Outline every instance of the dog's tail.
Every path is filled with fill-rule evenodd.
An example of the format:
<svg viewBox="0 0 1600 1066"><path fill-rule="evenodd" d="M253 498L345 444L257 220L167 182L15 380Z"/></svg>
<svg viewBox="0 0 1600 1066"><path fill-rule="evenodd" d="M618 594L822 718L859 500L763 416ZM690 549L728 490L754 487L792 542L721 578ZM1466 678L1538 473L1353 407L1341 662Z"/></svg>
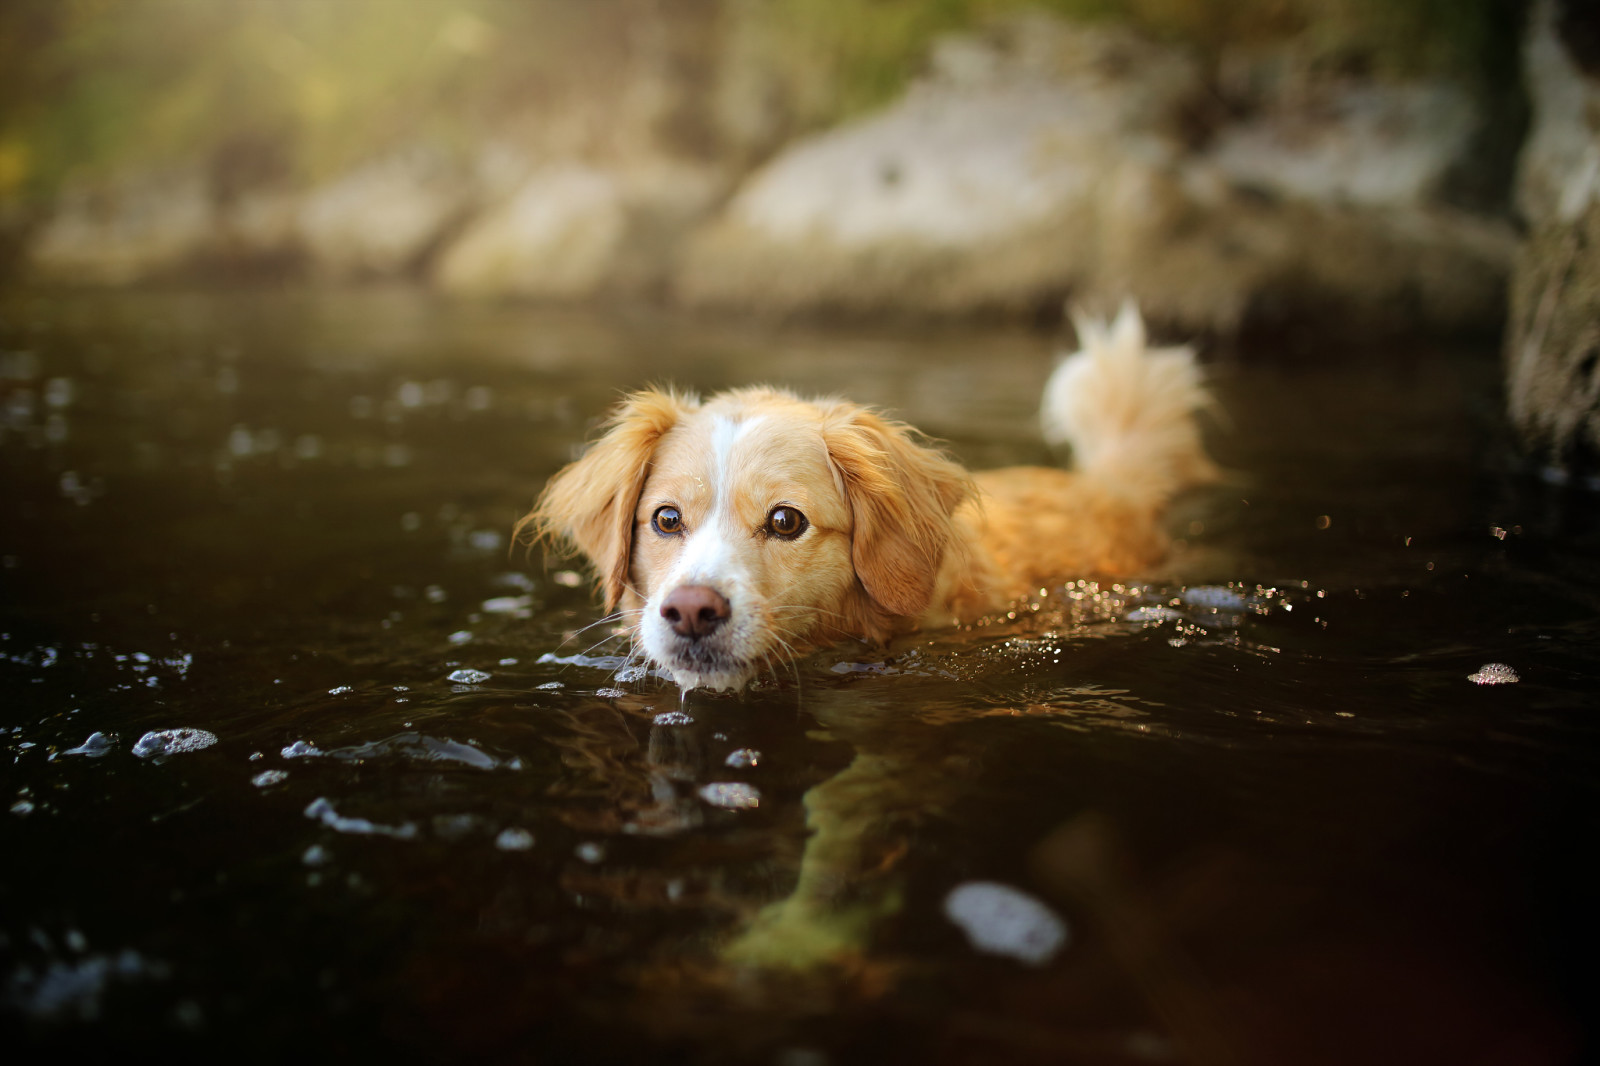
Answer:
<svg viewBox="0 0 1600 1066"><path fill-rule="evenodd" d="M1218 470L1205 453L1196 419L1200 410L1213 404L1191 347L1148 348L1144 323L1135 304L1126 302L1114 321L1101 321L1074 312L1073 318L1081 350L1060 360L1045 388L1041 408L1042 433L1049 444L1071 446L1077 468L1119 496L1158 507L1183 487L1216 479Z"/></svg>

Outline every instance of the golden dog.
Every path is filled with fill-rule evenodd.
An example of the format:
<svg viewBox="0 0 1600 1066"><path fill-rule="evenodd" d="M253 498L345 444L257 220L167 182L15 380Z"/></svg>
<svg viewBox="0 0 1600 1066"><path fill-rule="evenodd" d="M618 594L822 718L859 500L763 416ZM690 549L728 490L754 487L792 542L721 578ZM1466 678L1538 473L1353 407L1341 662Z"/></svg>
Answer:
<svg viewBox="0 0 1600 1066"><path fill-rule="evenodd" d="M1040 411L1045 437L1074 449L1075 470L1017 466L971 474L908 427L865 407L837 399L806 400L772 387L734 389L701 402L691 395L651 388L624 398L589 451L555 475L517 531L576 549L594 566L605 605L630 624L636 648L685 688L739 689L783 658L848 636L882 642L903 631L984 617L1067 577L1126 575L1159 561L1166 549L1161 513L1174 492L1215 475L1200 440L1195 415L1210 402L1190 348L1149 349L1138 312L1127 304L1114 322L1077 321L1081 351L1060 362L1045 388Z"/></svg>

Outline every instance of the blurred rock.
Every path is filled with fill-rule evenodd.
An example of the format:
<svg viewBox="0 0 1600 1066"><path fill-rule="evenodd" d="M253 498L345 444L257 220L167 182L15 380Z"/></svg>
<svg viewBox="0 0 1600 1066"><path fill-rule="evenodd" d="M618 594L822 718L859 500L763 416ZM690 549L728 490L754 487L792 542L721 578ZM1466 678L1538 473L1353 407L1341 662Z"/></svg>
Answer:
<svg viewBox="0 0 1600 1066"><path fill-rule="evenodd" d="M724 182L712 168L661 162L605 167L568 160L546 166L533 173L504 200L476 217L443 253L433 277L446 290L476 295L571 299L607 292L642 293L661 287L670 264L669 254L690 224L700 219L714 202Z"/></svg>
<svg viewBox="0 0 1600 1066"><path fill-rule="evenodd" d="M954 38L936 49L932 71L899 102L877 115L818 134L789 148L746 182L717 221L690 241L678 292L690 304L732 304L777 310L828 308L847 310L1025 311L1091 278L1098 255L1100 202L1117 191L1121 171L1165 173L1180 151L1176 130L1182 105L1200 91L1199 72L1185 58L1117 30L1072 27L1040 17L1011 22L990 38Z"/></svg>
<svg viewBox="0 0 1600 1066"><path fill-rule="evenodd" d="M147 174L104 185L80 185L64 195L31 244L27 258L29 274L42 280L75 283L118 284L176 273L211 246L215 220L208 184L200 170L185 170L174 173Z"/></svg>
<svg viewBox="0 0 1600 1066"><path fill-rule="evenodd" d="M316 269L340 277L393 276L419 269L425 260L473 210L480 189L469 169L446 154L417 145L370 162L306 195L295 224Z"/></svg>
<svg viewBox="0 0 1600 1066"><path fill-rule="evenodd" d="M1534 111L1534 125L1519 161L1516 197L1528 225L1528 236L1517 256L1506 345L1508 400L1513 418L1530 449L1561 467L1600 452L1600 70L1585 71L1570 41L1595 39L1600 32L1600 10L1569 0L1565 5L1543 0L1534 9L1523 62Z"/></svg>
<svg viewBox="0 0 1600 1066"><path fill-rule="evenodd" d="M1449 174L1466 165L1478 119L1468 96L1446 83L1386 84L1342 78L1299 78L1294 94L1261 77L1232 117L1186 55L1113 28L1076 26L1038 15L1002 22L986 35L950 37L935 50L929 74L885 112L801 141L749 178L721 215L688 245L678 292L687 303L790 310L1016 312L1055 305L1065 296L1093 305L1135 294L1151 316L1195 328L1230 331L1258 309L1312 306L1412 325L1482 325L1498 321L1513 237L1505 224L1445 206L1442 194Z"/></svg>

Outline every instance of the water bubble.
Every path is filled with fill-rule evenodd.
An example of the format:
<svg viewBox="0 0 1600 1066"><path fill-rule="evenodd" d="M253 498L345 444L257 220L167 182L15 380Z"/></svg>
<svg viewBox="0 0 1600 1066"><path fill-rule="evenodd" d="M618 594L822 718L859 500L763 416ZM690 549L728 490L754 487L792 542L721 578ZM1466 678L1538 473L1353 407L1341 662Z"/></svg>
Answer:
<svg viewBox="0 0 1600 1066"><path fill-rule="evenodd" d="M1238 611L1244 609L1246 602L1243 596L1235 590L1222 586L1199 586L1186 589L1182 592L1182 600L1190 605L1218 610Z"/></svg>
<svg viewBox="0 0 1600 1066"><path fill-rule="evenodd" d="M669 726L688 725L693 723L694 719L690 714L680 711L669 711L655 714L653 724L661 726Z"/></svg>
<svg viewBox="0 0 1600 1066"><path fill-rule="evenodd" d="M106 755L114 748L116 741L115 735L108 735L99 731L92 733L80 746L61 752L65 755L83 755L91 757L100 757Z"/></svg>
<svg viewBox="0 0 1600 1066"><path fill-rule="evenodd" d="M725 758L725 765L734 768L746 768L758 766L762 754L755 749L743 748L732 752Z"/></svg>
<svg viewBox="0 0 1600 1066"><path fill-rule="evenodd" d="M258 774L251 778L252 785L259 788L263 788L280 783L288 778L288 772L280 769L269 769Z"/></svg>
<svg viewBox="0 0 1600 1066"><path fill-rule="evenodd" d="M491 613L505 614L520 618L527 618L531 616L531 609L534 598L530 595L496 597L483 601L481 606L484 611Z"/></svg>
<svg viewBox="0 0 1600 1066"><path fill-rule="evenodd" d="M282 748L279 755L285 759L320 756L324 753L313 744L303 740L296 740L295 742Z"/></svg>
<svg viewBox="0 0 1600 1066"><path fill-rule="evenodd" d="M460 630L450 634L447 639L450 644L459 646L471 642L473 635L470 631L464 630Z"/></svg>
<svg viewBox="0 0 1600 1066"><path fill-rule="evenodd" d="M760 806L760 792L753 786L740 782L716 782L704 786L698 790L698 794L708 803L716 807L733 810L752 809Z"/></svg>
<svg viewBox="0 0 1600 1066"><path fill-rule="evenodd" d="M1489 685L1510 684L1519 682L1520 678L1515 669L1505 663L1487 663L1474 673L1468 676L1468 680L1480 685Z"/></svg>
<svg viewBox="0 0 1600 1066"><path fill-rule="evenodd" d="M359 395L351 398L349 402L349 410L352 418L365 419L372 417L375 407L374 402L371 397Z"/></svg>
<svg viewBox="0 0 1600 1066"><path fill-rule="evenodd" d="M408 408L418 408L424 403L424 389L420 383L408 381L403 383L397 391L397 396L401 404Z"/></svg>
<svg viewBox="0 0 1600 1066"><path fill-rule="evenodd" d="M446 680L458 684L478 684L490 679L492 675L484 671L468 668L463 668L454 671L447 676Z"/></svg>
<svg viewBox="0 0 1600 1066"><path fill-rule="evenodd" d="M228 440L228 449L234 456L242 458L250 456L255 446L255 439L247 427L237 424L231 431Z"/></svg>
<svg viewBox="0 0 1600 1066"><path fill-rule="evenodd" d="M487 553L495 552L501 549L503 542L502 534L498 531L490 529L473 530L467 537L467 544L474 550Z"/></svg>
<svg viewBox="0 0 1600 1066"><path fill-rule="evenodd" d="M302 854L302 861L305 865L312 866L323 865L331 859L331 853L320 844L312 844Z"/></svg>
<svg viewBox="0 0 1600 1066"><path fill-rule="evenodd" d="M347 685L340 685L328 690L328 695L339 695L354 692L353 686Z"/></svg>
<svg viewBox="0 0 1600 1066"><path fill-rule="evenodd" d="M492 393L490 389L484 386L474 386L467 389L464 396L465 404L468 410L477 412L487 410L492 404Z"/></svg>
<svg viewBox="0 0 1600 1066"><path fill-rule="evenodd" d="M323 452L323 443L320 437L314 434L302 434L296 438L293 447L293 454L298 459L307 461L319 458Z"/></svg>
<svg viewBox="0 0 1600 1066"><path fill-rule="evenodd" d="M415 532L421 528L422 522L421 515L415 512L407 512L400 518L400 524L403 530L407 532Z"/></svg>
<svg viewBox="0 0 1600 1066"><path fill-rule="evenodd" d="M199 750L215 744L218 739L216 735L206 730L185 727L175 729L147 732L132 747L133 754L141 758L172 755Z"/></svg>
<svg viewBox="0 0 1600 1066"><path fill-rule="evenodd" d="M397 468L408 466L412 460L412 451L408 446L398 443L388 443L383 450L383 461L386 466Z"/></svg>
<svg viewBox="0 0 1600 1066"><path fill-rule="evenodd" d="M531 849L535 843L535 839L532 833L524 829L512 827L502 830L495 839L495 845L498 849L506 851L523 851Z"/></svg>
<svg viewBox="0 0 1600 1066"><path fill-rule="evenodd" d="M1153 624L1168 621L1178 620L1183 617L1179 612L1164 606L1141 606L1128 611L1124 617L1125 621Z"/></svg>
<svg viewBox="0 0 1600 1066"><path fill-rule="evenodd" d="M591 842L583 842L576 847L575 853L582 861L592 864L600 863L605 858L605 850L602 844Z"/></svg>
<svg viewBox="0 0 1600 1066"><path fill-rule="evenodd" d="M26 815L30 813L35 809L35 805L30 801L23 799L13 803L9 809L11 813L19 815Z"/></svg>
<svg viewBox="0 0 1600 1066"><path fill-rule="evenodd" d="M557 690L565 687L564 683L557 681L552 681L536 686L537 690Z"/></svg>
<svg viewBox="0 0 1600 1066"><path fill-rule="evenodd" d="M556 571L552 576L552 580L558 585L569 588L579 588L582 584L582 578L579 573L569 570Z"/></svg>
<svg viewBox="0 0 1600 1066"><path fill-rule="evenodd" d="M596 690L595 695L600 698L605 699L616 699L624 697L628 694L624 689L613 687L604 687Z"/></svg>
<svg viewBox="0 0 1600 1066"><path fill-rule="evenodd" d="M526 593L534 591L535 585L533 581L523 573L517 572L506 572L496 575L491 581L492 585L499 588L506 588Z"/></svg>
<svg viewBox="0 0 1600 1066"><path fill-rule="evenodd" d="M237 371L232 366L224 366L216 373L215 386L218 392L225 395L231 395L237 392L239 385L239 377Z"/></svg>
<svg viewBox="0 0 1600 1066"><path fill-rule="evenodd" d="M974 949L985 953L1006 956L1031 965L1042 965L1048 962L1067 941L1067 926L1053 911L1037 899L1013 887L995 882L968 882L953 889L945 899L943 909L947 918L963 930Z"/></svg>
<svg viewBox="0 0 1600 1066"><path fill-rule="evenodd" d="M428 585L424 591L424 598L431 603L439 603L444 602L447 598L447 593L443 588L437 585Z"/></svg>

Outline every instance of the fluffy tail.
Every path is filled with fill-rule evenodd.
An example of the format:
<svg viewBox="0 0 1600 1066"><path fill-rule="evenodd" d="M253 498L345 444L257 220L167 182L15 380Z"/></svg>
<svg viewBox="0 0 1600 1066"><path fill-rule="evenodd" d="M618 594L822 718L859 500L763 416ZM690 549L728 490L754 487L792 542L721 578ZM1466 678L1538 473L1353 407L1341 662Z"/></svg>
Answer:
<svg viewBox="0 0 1600 1066"><path fill-rule="evenodd" d="M1201 443L1197 421L1198 410L1213 404L1190 346L1148 349L1144 323L1134 303L1126 302L1114 321L1106 322L1073 313L1081 350L1061 360L1046 385L1041 406L1043 437L1053 445L1070 445L1078 469L1118 495L1158 507L1183 487L1215 479L1219 475Z"/></svg>

